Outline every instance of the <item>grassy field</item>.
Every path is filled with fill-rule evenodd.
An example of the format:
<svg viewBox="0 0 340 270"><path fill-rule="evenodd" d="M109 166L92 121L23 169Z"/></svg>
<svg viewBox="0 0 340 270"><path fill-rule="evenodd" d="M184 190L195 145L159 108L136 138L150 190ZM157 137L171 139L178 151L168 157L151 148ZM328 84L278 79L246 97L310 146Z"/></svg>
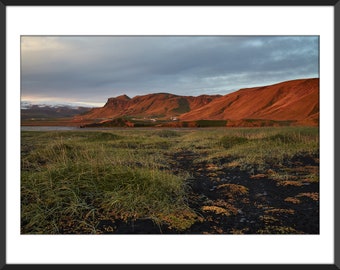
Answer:
<svg viewBox="0 0 340 270"><path fill-rule="evenodd" d="M190 129L114 129L110 131L91 130L42 132L30 131L22 131L21 140L21 234L55 234L68 233L99 234L104 232L114 232L114 222L132 222L138 220L150 220L160 228L165 227L179 233L188 231L195 225L203 222L204 217L190 202L190 184L195 179L193 170L189 167L185 169L185 160L181 161L184 169L177 169L176 161L184 156L179 153L189 153L193 158L188 166L200 168L204 163L205 168L218 167L220 171L237 170L255 179L265 177L282 187L297 186L307 183L318 183L319 177L318 166L308 166L308 160L318 163L319 151L319 137L318 128L310 127L280 127L276 128L228 128ZM214 211L220 215L227 208L211 204L203 206L203 210ZM304 196L313 196L319 198L317 193L299 193L300 195L285 198L289 204ZM110 221L110 225L98 227L105 221ZM225 184L219 188L234 187ZM231 203L230 196L224 205ZM243 191L242 197L248 189L238 189Z"/></svg>

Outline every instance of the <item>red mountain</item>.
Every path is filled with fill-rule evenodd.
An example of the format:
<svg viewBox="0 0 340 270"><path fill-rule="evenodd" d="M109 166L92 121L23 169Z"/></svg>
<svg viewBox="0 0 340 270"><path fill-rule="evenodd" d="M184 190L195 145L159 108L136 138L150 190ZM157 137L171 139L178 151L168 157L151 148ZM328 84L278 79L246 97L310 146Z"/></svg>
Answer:
<svg viewBox="0 0 340 270"><path fill-rule="evenodd" d="M243 89L224 96L211 102L205 106L191 111L180 116L181 120L189 121L202 119L211 120L232 120L235 122L246 119L251 119L274 120L278 121L295 120L303 124L317 124L319 117L319 78L313 79L305 79L289 81L267 86Z"/></svg>
<svg viewBox="0 0 340 270"><path fill-rule="evenodd" d="M167 118L180 116L181 114L198 109L208 104L215 99L221 97L220 95L202 95L197 97L189 96L181 96L165 93L157 93L155 94L151 94L129 98L128 96L124 95L108 99L107 103L101 108L95 108L86 114L81 116L84 119L96 119L113 118L127 116L140 117Z"/></svg>
<svg viewBox="0 0 340 270"><path fill-rule="evenodd" d="M107 103L101 108L95 108L85 114L75 117L75 121L83 120L81 121L89 122L100 119L109 119L128 116L139 118L146 118L169 119L174 116L181 122L187 122L201 120L227 120L227 126L252 126L271 125L275 122L289 121L296 124L303 125L318 125L319 119L319 78L287 81L272 85L266 86L242 89L232 93L223 96L219 95L182 96L165 93L150 94L131 98L125 95L120 96L108 99ZM180 126L180 122L176 124Z"/></svg>

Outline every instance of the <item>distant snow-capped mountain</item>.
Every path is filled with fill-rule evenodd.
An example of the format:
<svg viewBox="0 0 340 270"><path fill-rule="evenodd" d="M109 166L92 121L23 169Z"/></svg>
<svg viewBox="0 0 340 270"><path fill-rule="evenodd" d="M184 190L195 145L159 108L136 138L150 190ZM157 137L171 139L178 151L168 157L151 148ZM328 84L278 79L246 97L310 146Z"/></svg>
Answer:
<svg viewBox="0 0 340 270"><path fill-rule="evenodd" d="M85 113L92 109L91 107L79 106L60 104L49 105L47 104L33 104L29 102L25 101L21 101L21 119L33 119L31 118L38 119L59 118L72 117L80 114Z"/></svg>

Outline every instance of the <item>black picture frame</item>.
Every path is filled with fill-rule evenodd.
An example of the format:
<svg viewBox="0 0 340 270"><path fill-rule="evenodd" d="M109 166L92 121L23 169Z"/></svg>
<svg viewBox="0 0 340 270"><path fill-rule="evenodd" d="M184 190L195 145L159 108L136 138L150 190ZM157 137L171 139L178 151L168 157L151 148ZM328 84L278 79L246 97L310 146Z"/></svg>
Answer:
<svg viewBox="0 0 340 270"><path fill-rule="evenodd" d="M336 230L340 227L339 216L339 207L340 199L339 182L334 181L334 218L335 222L334 226L335 230L334 249L334 264L316 264L318 265L304 264L293 265L291 264L258 264L254 265L230 264L217 264L211 265L187 264L183 265L175 264L169 264L159 265L155 264L145 265L113 264L115 265L78 265L74 264L70 265L62 264L57 265L49 264L48 265L36 264L24 265L26 264L7 264L6 259L6 172L10 165L6 163L6 58L6 6L28 6L32 5L36 6L43 5L66 6L83 5L89 6L108 5L141 5L141 1L124 1L96 0L91 1L71 0L54 0L50 1L36 0L24 1L26 0L0 0L0 69L0 98L1 104L0 109L0 113L2 117L2 127L0 131L1 137L1 157L3 161L1 165L0 198L0 269L60 269L64 268L79 269L121 269L146 267L146 269L173 268L183 267L189 269L265 269L307 269L311 270L315 269L340 269L340 251L339 230ZM277 1L261 0L228 0L223 3L209 3L209 5L238 6L269 6L273 5L284 6L334 6L334 49L335 61L334 74L335 74L334 89L340 88L340 80L338 75L340 71L339 64L340 53L335 49L340 47L339 35L340 25L340 5L339 0L335 0L331 1L327 0L310 1L304 0L281 0ZM335 149L334 164L335 164L334 179L339 178L339 166L335 165L339 163L339 156L338 152L340 143L336 139L334 142ZM334 138L338 138L339 132L336 127L336 117L340 111L339 106L334 106ZM177 5L184 5L183 1L168 1L168 6ZM339 104L339 93L335 90L334 97L334 105ZM187 1L185 5L194 4Z"/></svg>

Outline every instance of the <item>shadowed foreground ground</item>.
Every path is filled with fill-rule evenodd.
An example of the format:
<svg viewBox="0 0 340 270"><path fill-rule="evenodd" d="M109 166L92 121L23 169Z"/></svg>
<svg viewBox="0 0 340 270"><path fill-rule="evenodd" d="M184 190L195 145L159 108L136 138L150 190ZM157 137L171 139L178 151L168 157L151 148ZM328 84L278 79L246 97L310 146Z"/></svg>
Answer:
<svg viewBox="0 0 340 270"><path fill-rule="evenodd" d="M51 131L22 131L21 142L21 233L26 234L319 234L319 146L318 127L281 127L280 128L190 129L134 129Z"/></svg>
<svg viewBox="0 0 340 270"><path fill-rule="evenodd" d="M165 226L158 226L149 219L143 219L127 222L103 220L98 224L98 228L102 233L135 234L183 233L188 234L290 234L319 234L319 184L306 182L299 184L288 181L279 185L275 180L267 179L269 175L243 172L236 168L226 169L218 165L226 161L223 160L209 164L204 162L195 164L191 161L198 157L194 152L186 151L177 153L171 156L173 160L172 167L175 172L190 171L194 176L188 180L190 185L188 200L190 206L203 218L189 229L180 232ZM300 177L312 170L318 170L318 165L312 157L298 157L290 161L285 164Z"/></svg>

